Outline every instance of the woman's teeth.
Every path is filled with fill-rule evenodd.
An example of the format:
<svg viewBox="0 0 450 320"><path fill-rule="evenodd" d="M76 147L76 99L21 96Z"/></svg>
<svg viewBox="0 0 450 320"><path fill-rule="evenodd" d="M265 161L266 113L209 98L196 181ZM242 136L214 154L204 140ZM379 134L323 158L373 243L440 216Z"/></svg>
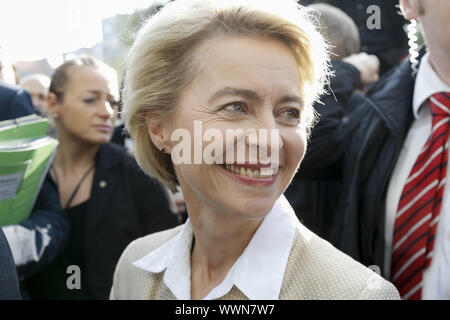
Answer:
<svg viewBox="0 0 450 320"><path fill-rule="evenodd" d="M239 166L231 165L225 164L227 165L224 165L226 169L236 174L238 174L242 176L246 176L252 178L267 178L273 175L273 169L271 168L261 168L264 170L260 171L260 169L253 169L241 167Z"/></svg>

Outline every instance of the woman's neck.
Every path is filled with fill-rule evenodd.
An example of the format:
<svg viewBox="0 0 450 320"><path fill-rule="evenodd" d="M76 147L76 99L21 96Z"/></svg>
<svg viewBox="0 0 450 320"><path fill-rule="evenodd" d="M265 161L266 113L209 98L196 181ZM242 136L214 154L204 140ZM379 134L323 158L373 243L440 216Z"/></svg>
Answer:
<svg viewBox="0 0 450 320"><path fill-rule="evenodd" d="M61 132L59 135L59 144L55 158L53 163L65 173L72 172L77 170L77 168L81 169L85 168L90 167L94 164L96 155L100 145L90 144L85 143L79 140Z"/></svg>
<svg viewBox="0 0 450 320"><path fill-rule="evenodd" d="M263 220L246 220L229 216L223 213L212 212L211 210L203 210L202 216L197 219L193 216L190 218L195 236L195 242L193 250L193 256L198 259L197 262L200 262L205 270L212 274L224 271L228 271L234 263L244 251L262 221Z"/></svg>
<svg viewBox="0 0 450 320"><path fill-rule="evenodd" d="M225 213L202 202L194 201L194 204L190 199L189 194L184 194L188 211L191 212L190 217L195 237L195 241L191 256L191 293L193 299L202 298L223 280L235 262L241 256L263 219L251 220Z"/></svg>

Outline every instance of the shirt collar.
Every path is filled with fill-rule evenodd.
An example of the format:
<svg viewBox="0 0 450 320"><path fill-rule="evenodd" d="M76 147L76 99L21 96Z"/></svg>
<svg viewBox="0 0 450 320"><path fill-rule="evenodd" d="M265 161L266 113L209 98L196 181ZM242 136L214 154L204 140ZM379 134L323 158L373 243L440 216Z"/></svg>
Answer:
<svg viewBox="0 0 450 320"><path fill-rule="evenodd" d="M278 299L280 292L290 252L294 242L296 226L300 224L293 210L283 194L275 203L273 208L266 216L241 256L236 261L222 282L207 294L204 299L214 299L222 297L231 290L233 284L250 299L261 300L271 300ZM153 273L158 273L166 270L163 279L166 285L172 292L177 299L190 299L190 254L193 235L192 225L188 219L180 233L166 243L134 263L138 267Z"/></svg>
<svg viewBox="0 0 450 320"><path fill-rule="evenodd" d="M416 119L420 118L419 117L419 112L421 107L426 100L432 95L438 92L450 91L450 87L445 84L439 77L432 67L430 63L430 54L431 53L427 52L422 59L418 71L414 87L413 102L413 112Z"/></svg>
<svg viewBox="0 0 450 320"><path fill-rule="evenodd" d="M163 280L166 285L179 300L186 300L190 299L190 255L193 237L193 232L190 220L188 219L180 232L171 239L147 255L133 263L136 266L152 273L159 273L165 270Z"/></svg>

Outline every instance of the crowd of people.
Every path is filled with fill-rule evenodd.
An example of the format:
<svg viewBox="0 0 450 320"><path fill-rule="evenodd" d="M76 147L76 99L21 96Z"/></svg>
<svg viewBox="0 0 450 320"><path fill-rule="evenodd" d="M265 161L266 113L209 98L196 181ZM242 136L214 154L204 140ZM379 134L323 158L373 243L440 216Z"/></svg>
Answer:
<svg viewBox="0 0 450 320"><path fill-rule="evenodd" d="M125 61L121 82L116 71L98 59L85 55L63 62L49 78L42 75L29 75L13 86L0 80L0 121L36 113L49 119L48 135L57 138L59 146L29 217L20 223L0 227L0 299L435 299L450 299L450 196L446 182L450 120L450 40L445 31L449 29L450 2L442 0L359 1L358 5L345 1L174 0L167 3L143 24ZM235 140L231 147L221 140L229 129L276 130L279 159L275 162L250 164L249 158L240 159ZM213 158L227 161L178 163L173 160L178 148L172 133L181 129L193 136L187 158L195 159L197 123L205 130L216 130L215 141L222 141ZM420 22L425 42L417 54L404 29L409 20ZM269 145L244 139L246 149L272 149L273 141ZM80 274L78 287L67 284L74 265ZM368 15L379 20L379 28L367 26ZM207 144L199 145L202 156L209 149Z"/></svg>

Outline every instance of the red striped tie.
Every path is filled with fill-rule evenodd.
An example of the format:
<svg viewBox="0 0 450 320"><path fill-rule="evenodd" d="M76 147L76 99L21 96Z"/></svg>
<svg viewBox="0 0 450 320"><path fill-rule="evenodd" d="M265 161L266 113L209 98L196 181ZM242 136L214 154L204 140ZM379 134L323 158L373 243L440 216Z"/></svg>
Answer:
<svg viewBox="0 0 450 320"><path fill-rule="evenodd" d="M403 299L421 299L423 283L422 282L424 270L430 265L433 252L434 242L442 201L446 177L448 154L448 141L450 130L450 92L433 94L428 100L433 119L431 136L425 144L410 173L402 193L397 211L394 228L391 274L391 279Z"/></svg>

